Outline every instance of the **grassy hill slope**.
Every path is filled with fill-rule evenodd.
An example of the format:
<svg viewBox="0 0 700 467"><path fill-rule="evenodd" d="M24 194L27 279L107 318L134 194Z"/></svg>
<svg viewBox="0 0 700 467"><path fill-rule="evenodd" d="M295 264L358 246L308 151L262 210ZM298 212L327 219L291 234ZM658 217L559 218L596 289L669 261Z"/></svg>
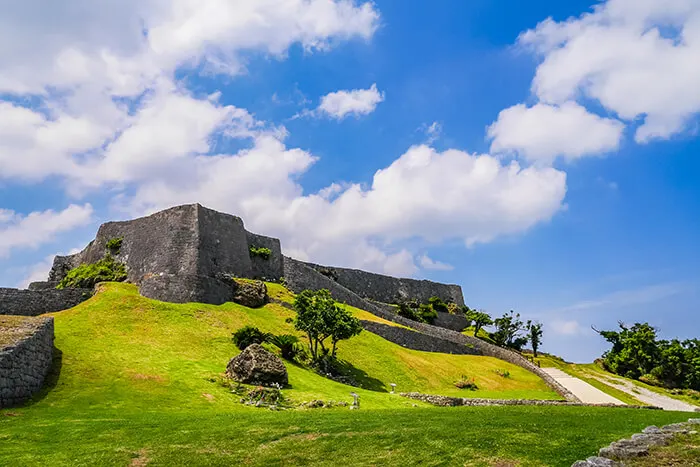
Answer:
<svg viewBox="0 0 700 467"><path fill-rule="evenodd" d="M158 407L187 405L191 407L240 408L239 398L217 382L229 359L239 353L230 338L232 332L247 324L275 333L297 333L285 319L294 316L294 312L274 302L260 309L250 309L231 303L218 306L198 304L174 304L155 301L141 297L134 286L126 284L104 284L96 296L71 310L55 313L56 346L62 353L61 373L56 386L48 395L44 403L55 405L78 404L84 407ZM405 349L368 332L339 345L339 358L348 362L354 375L368 390L360 390L363 405L370 407L411 406L412 402L388 393L389 383L396 383L398 391L417 391L447 395L464 394L469 397L536 398L559 398L538 377L518 367L490 357L436 354ZM291 388L284 393L296 402L314 399L351 400L349 393L353 388L328 380L303 367L287 363ZM464 374L474 377L480 389L476 391L459 390L452 384ZM293 299L282 287L270 283L272 296L285 301ZM357 318L381 320L365 311L352 309ZM503 378L495 373L499 368L511 372L511 378Z"/></svg>

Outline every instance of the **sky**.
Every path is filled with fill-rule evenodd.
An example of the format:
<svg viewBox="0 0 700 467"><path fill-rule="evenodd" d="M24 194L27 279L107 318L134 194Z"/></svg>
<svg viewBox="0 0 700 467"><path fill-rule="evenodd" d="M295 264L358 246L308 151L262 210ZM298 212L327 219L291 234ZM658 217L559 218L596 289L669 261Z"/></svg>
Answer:
<svg viewBox="0 0 700 467"><path fill-rule="evenodd" d="M696 0L519 1L515 0L370 1L358 0L63 0L0 1L0 286L20 287L45 278L54 255L79 251L92 239L100 223L145 215L177 204L195 203L243 217L249 231L281 238L285 253L298 259L462 285L466 303L497 316L511 310L544 324L544 349L573 361L592 361L608 346L591 328L611 329L619 323L650 322L663 338L700 337L700 136L700 3Z"/></svg>

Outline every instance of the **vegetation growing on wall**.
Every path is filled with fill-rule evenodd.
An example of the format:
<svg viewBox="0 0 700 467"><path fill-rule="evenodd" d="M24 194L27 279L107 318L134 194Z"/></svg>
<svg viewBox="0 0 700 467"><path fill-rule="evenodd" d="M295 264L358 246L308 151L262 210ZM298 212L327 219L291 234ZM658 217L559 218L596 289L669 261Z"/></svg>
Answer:
<svg viewBox="0 0 700 467"><path fill-rule="evenodd" d="M107 241L106 246L106 247L110 252L114 254L118 254L121 248L123 241L123 237L114 237Z"/></svg>
<svg viewBox="0 0 700 467"><path fill-rule="evenodd" d="M416 301L405 302L399 303L397 313L401 316L414 321L432 324L437 318L437 312L430 304L420 304Z"/></svg>
<svg viewBox="0 0 700 467"><path fill-rule="evenodd" d="M252 257L259 257L263 259L268 260L271 256L272 252L271 249L264 247L259 247L251 246L249 249L251 258Z"/></svg>
<svg viewBox="0 0 700 467"><path fill-rule="evenodd" d="M81 265L69 271L64 278L56 287L57 289L72 288L91 288L100 282L121 282L125 280L127 276L125 264L116 261L112 255L108 253L100 260L95 263Z"/></svg>
<svg viewBox="0 0 700 467"><path fill-rule="evenodd" d="M677 339L669 340L657 340L657 330L648 323L637 323L630 327L619 322L620 331L598 331L600 335L612 344L612 348L604 353L602 363L606 370L629 378L637 379L646 383L671 388L678 388L700 390L700 339L690 339L682 341Z"/></svg>

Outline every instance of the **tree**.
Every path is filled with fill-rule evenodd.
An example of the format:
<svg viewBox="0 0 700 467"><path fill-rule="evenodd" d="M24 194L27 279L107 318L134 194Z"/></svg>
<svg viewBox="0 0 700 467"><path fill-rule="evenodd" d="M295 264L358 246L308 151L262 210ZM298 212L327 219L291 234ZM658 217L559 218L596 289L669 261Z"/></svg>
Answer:
<svg viewBox="0 0 700 467"><path fill-rule="evenodd" d="M474 328L474 336L477 337L479 332L483 327L493 325L493 320L485 311L470 310L467 308L470 311L466 314L467 320L473 322Z"/></svg>
<svg viewBox="0 0 700 467"><path fill-rule="evenodd" d="M532 323L528 321L528 337L530 341L533 351L533 355L536 359L539 346L540 346L543 333L541 323Z"/></svg>
<svg viewBox="0 0 700 467"><path fill-rule="evenodd" d="M328 356L335 358L338 342L352 337L360 333L362 329L360 321L352 316L349 312L337 305L327 289L317 291L305 290L296 296L294 306L297 316L294 322L295 328L306 333L309 343L309 350L313 361L318 363L320 358ZM330 350L326 348L325 343L330 338L332 346Z"/></svg>
<svg viewBox="0 0 700 467"><path fill-rule="evenodd" d="M500 318L493 320L497 330L490 336L499 346L512 348L519 351L527 343L528 339L518 334L527 330L528 324L524 323L520 318L520 314L515 314L512 310L505 314Z"/></svg>

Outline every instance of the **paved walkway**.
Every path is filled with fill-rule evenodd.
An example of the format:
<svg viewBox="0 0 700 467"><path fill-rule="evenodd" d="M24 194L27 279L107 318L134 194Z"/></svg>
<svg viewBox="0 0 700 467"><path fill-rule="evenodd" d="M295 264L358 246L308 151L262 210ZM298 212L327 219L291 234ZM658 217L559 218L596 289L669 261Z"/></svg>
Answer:
<svg viewBox="0 0 700 467"><path fill-rule="evenodd" d="M590 376L606 384L629 394L635 398L647 404L659 407L665 410L692 412L700 408L680 400L675 399L661 394L656 393L626 380L612 376L601 377L596 375L590 375Z"/></svg>
<svg viewBox="0 0 700 467"><path fill-rule="evenodd" d="M556 368L543 368L541 369L552 377L577 397L584 403L597 404L606 404L627 405L619 400L611 396L580 379L572 376Z"/></svg>

